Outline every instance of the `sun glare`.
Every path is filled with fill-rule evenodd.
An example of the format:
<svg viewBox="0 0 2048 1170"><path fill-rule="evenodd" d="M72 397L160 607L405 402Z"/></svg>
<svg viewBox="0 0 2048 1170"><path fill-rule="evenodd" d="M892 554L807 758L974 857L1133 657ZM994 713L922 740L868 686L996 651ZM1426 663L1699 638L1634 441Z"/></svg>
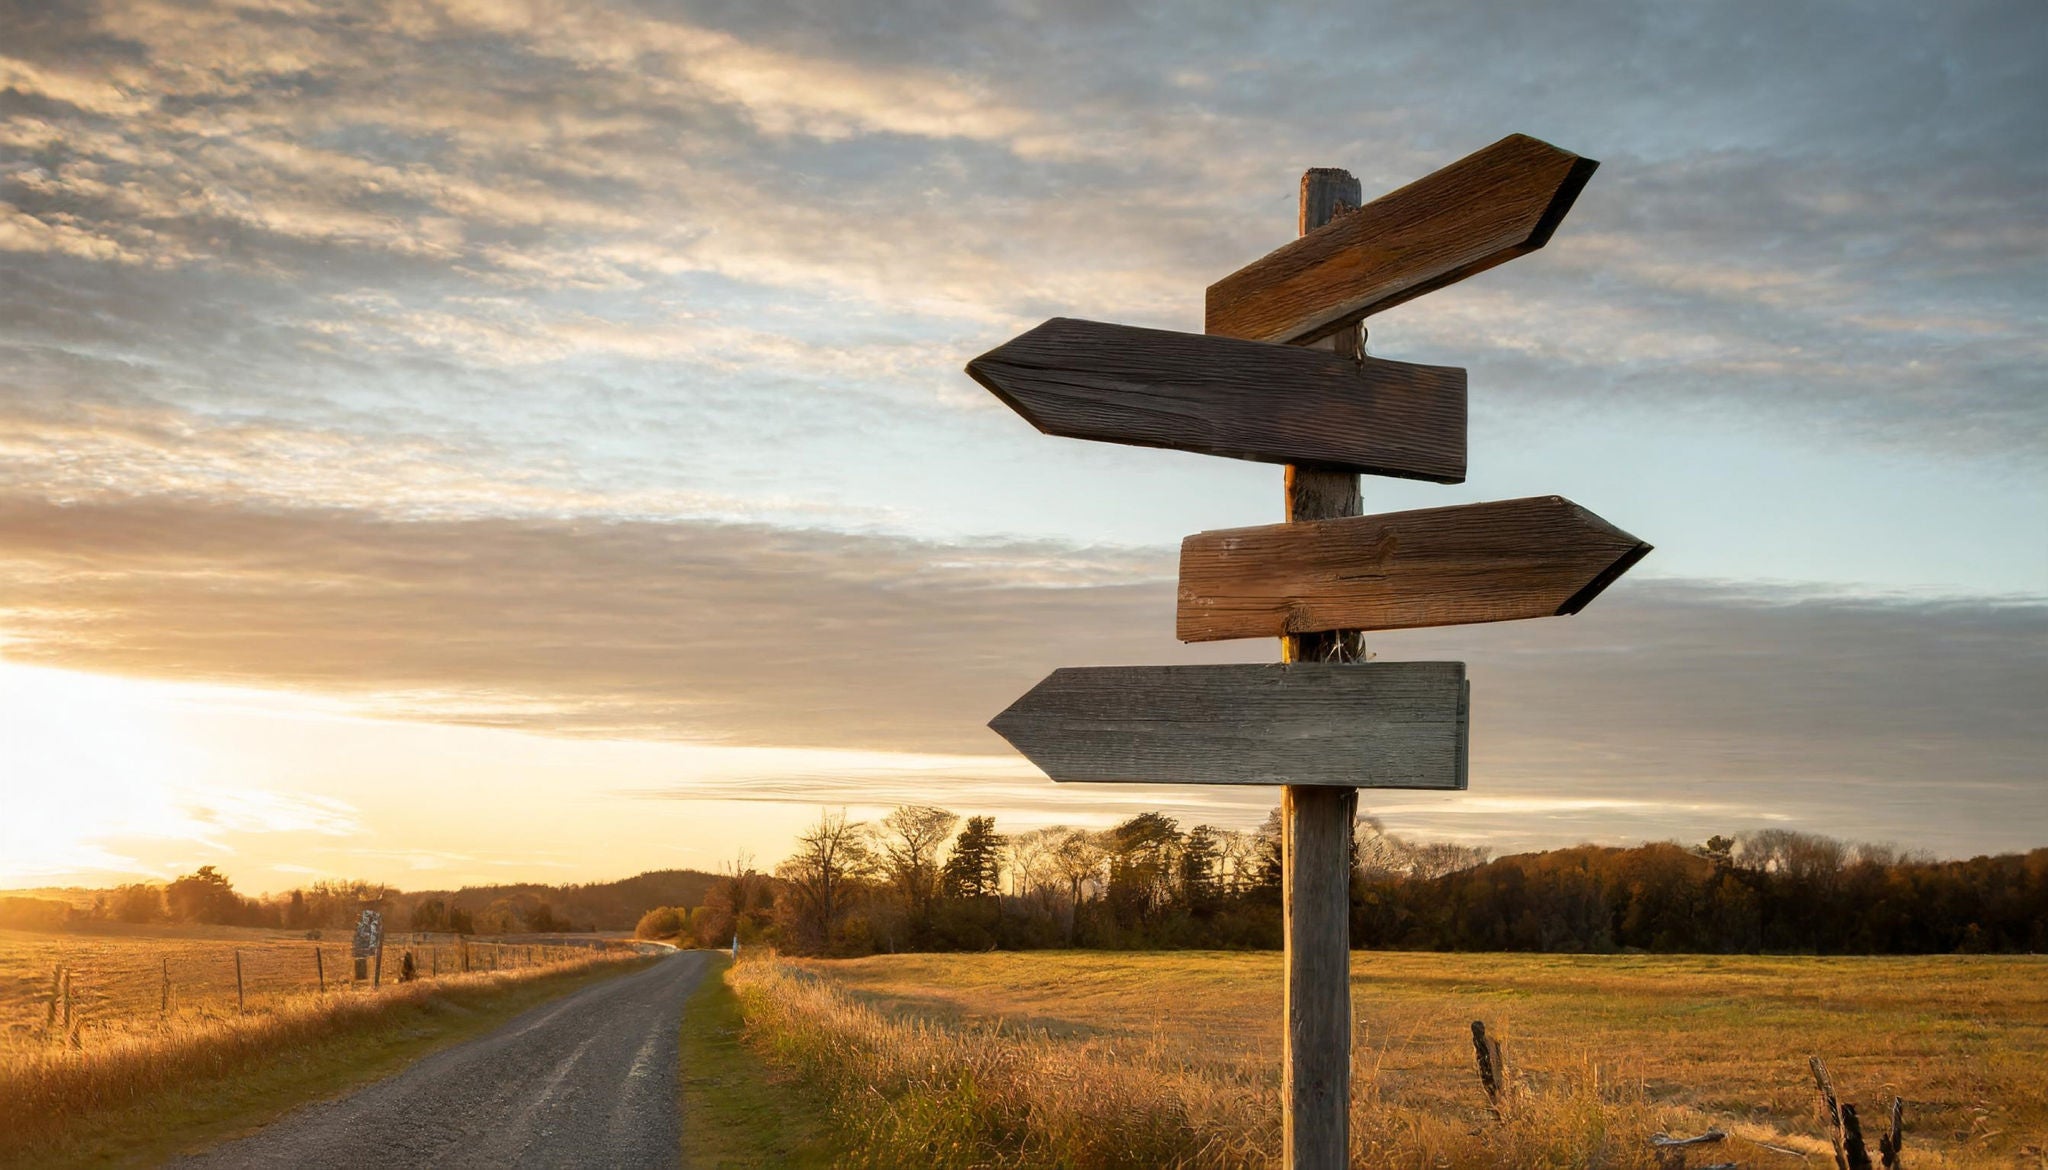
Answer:
<svg viewBox="0 0 2048 1170"><path fill-rule="evenodd" d="M144 873L139 862L119 851L120 840L162 836L192 819L180 800L202 782L199 753L178 724L175 687L0 661L0 785L8 812L0 821L0 886L72 881L94 875Z"/></svg>

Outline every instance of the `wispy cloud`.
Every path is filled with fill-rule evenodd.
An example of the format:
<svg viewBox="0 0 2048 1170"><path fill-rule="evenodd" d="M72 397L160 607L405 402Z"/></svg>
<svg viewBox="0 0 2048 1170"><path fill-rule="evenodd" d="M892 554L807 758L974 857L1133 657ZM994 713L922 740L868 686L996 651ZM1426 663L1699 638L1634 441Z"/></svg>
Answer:
<svg viewBox="0 0 2048 1170"><path fill-rule="evenodd" d="M344 695L356 709L559 733L993 753L980 722L1053 665L1202 659L1170 642L1167 552L936 535L1094 522L1137 508L1115 492L1059 483L1091 456L1024 468L1005 441L1024 432L957 372L963 358L1053 313L1195 329L1202 287L1292 233L1291 182L1305 163L1349 164L1378 192L1517 129L1602 157L1605 166L1551 249L1373 321L1375 353L1472 367L1475 436L1626 415L1657 436L1691 426L1987 471L2015 500L2041 494L2048 429L2041 272L2048 255L2048 94L2027 2L1663 8L1624 5L1096 6L548 3L0 2L0 630L14 659ZM1461 804L1456 831L1496 839L1521 823L1663 826L1692 813L1984 825L2040 835L2041 606L1671 583L1627 586L1575 621L1382 639L1390 652L1468 657L1481 688L1480 765L1513 804ZM215 823L280 819L318 836L324 812L219 803ZM1019 778L995 764L933 780L1008 792ZM793 775L760 788L803 800L811 780ZM1169 464L1132 461L1129 486Z"/></svg>
<svg viewBox="0 0 2048 1170"><path fill-rule="evenodd" d="M747 525L531 518L397 521L358 511L254 511L157 500L60 506L20 497L0 502L0 616L14 661L343 696L359 711L568 735L971 755L984 761L935 760L927 777L870 777L857 787L879 801L935 782L1006 794L1039 787L982 724L1055 666L1266 658L1263 642L1181 647L1172 640L1169 553L1022 543L962 545ZM1372 643L1386 657L1468 660L1475 684L1474 774L1500 803L1467 806L1459 823L1545 818L1629 821L1634 809L1779 811L1857 824L1866 836L1910 837L1914 817L1973 818L2002 832L2048 834L2041 727L2025 697L2048 692L2048 602L1852 597L1777 586L1624 582L1576 619L1382 635ZM846 777L769 774L697 792L715 798L846 793Z"/></svg>

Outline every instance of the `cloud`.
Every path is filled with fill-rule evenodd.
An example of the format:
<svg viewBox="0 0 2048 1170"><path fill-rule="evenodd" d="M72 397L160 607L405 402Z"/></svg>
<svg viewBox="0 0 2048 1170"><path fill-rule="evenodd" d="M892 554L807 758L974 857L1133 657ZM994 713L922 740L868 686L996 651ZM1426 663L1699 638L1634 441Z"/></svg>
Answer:
<svg viewBox="0 0 2048 1170"><path fill-rule="evenodd" d="M401 521L342 510L264 511L164 500L59 505L19 496L0 501L0 619L12 661L107 672L343 695L364 712L581 736L847 748L987 757L987 761L936 760L929 778L871 777L873 800L938 782L1011 800L1035 785L983 724L1054 666L1266 659L1263 641L1183 648L1172 641L1169 553L1017 542L950 544L740 524L535 518ZM2048 691L2048 602L1852 597L1782 587L1626 580L1575 619L1377 635L1371 643L1383 657L1463 659L1474 677L1474 790L1492 799L1450 809L1435 795L1393 795L1376 803L1482 839L1526 833L1531 825L1759 823L1781 816L1866 837L2029 840L2048 832L2043 736L2031 698ZM755 776L696 796L846 799L845 777ZM1271 793L1217 793L1216 806L1258 808ZM1160 799L1137 789L1098 798L1128 803Z"/></svg>
<svg viewBox="0 0 2048 1170"><path fill-rule="evenodd" d="M290 380L314 395L363 380L407 385L422 366L467 381L509 360L551 362L637 388L663 376L662 363L749 330L807 347L850 316L865 323L828 343L857 361L909 343L960 352L1056 312L1193 328L1202 286L1285 237L1291 176L1306 162L1351 162L1371 191L1395 185L1511 129L1530 129L1607 161L1552 250L1389 317L1390 355L1464 363L1535 401L1739 405L1772 427L1790 420L1859 442L2026 460L2047 436L2037 271L2048 250L2040 73L2004 31L2033 19L2024 5L1883 6L1809 13L1742 5L1675 15L1592 1L1531 12L1480 3L1393 12L1189 5L1172 16L1124 6L918 6L490 3L194 6L122 0L54 9L17 4L0 75L0 260L41 296L99 303L90 323L22 309L0 348L108 357L71 330L114 335L129 367L173 377L181 405ZM1369 43L1370 53L1327 55L1310 46ZM573 435L586 462L605 444Z"/></svg>

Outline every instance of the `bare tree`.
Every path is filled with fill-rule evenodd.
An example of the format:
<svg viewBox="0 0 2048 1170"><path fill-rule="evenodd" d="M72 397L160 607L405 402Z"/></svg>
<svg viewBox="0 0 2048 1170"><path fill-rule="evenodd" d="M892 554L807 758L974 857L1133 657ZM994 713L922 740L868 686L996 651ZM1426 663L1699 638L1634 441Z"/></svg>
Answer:
<svg viewBox="0 0 2048 1170"><path fill-rule="evenodd" d="M852 904L852 894L874 870L874 857L866 825L849 821L843 809L836 813L821 811L819 823L799 835L796 853L777 866L777 875L787 883L787 897L778 906L799 945L816 950L831 949L839 925Z"/></svg>
<svg viewBox="0 0 2048 1170"><path fill-rule="evenodd" d="M1108 855L1098 835L1083 829L1061 828L1053 831L1060 833L1052 849L1053 870L1067 885L1069 908L1067 930L1069 946L1076 940L1079 910L1086 887L1100 884Z"/></svg>
<svg viewBox="0 0 2048 1170"><path fill-rule="evenodd" d="M1409 872L1412 877L1423 880L1439 878L1484 864L1490 858L1491 848L1444 842L1434 842L1409 849L1410 864Z"/></svg>
<svg viewBox="0 0 2048 1170"><path fill-rule="evenodd" d="M876 837L882 869L900 900L913 937L922 939L929 931L935 902L939 894L940 865L939 854L961 818L947 810L931 806L903 806L895 809L881 821Z"/></svg>
<svg viewBox="0 0 2048 1170"><path fill-rule="evenodd" d="M1053 856L1059 837L1065 830L1058 828L1042 828L1009 835L1006 861L1011 880L1010 891L1012 896L1021 899L1036 897L1038 903L1043 907L1049 895L1057 891L1059 879L1053 864Z"/></svg>
<svg viewBox="0 0 2048 1170"><path fill-rule="evenodd" d="M1745 834L1740 839L1736 860L1745 867L1807 881L1828 881L1840 873L1848 852L1841 842L1824 836L1786 829L1764 829Z"/></svg>
<svg viewBox="0 0 2048 1170"><path fill-rule="evenodd" d="M1218 868L1217 877L1221 888L1232 896L1238 896L1255 883L1258 839L1255 834L1236 830L1219 828L1214 830L1217 847Z"/></svg>
<svg viewBox="0 0 2048 1170"><path fill-rule="evenodd" d="M1362 876L1369 879L1382 879L1402 876L1411 873L1415 866L1416 848L1400 837L1386 832L1378 818L1360 813L1356 820L1353 831L1353 868Z"/></svg>

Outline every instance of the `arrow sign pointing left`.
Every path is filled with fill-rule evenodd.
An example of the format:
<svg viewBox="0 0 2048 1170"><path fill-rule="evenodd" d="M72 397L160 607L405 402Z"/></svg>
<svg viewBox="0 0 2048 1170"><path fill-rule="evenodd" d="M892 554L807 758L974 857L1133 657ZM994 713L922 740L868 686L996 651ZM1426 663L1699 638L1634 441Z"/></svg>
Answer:
<svg viewBox="0 0 2048 1170"><path fill-rule="evenodd" d="M1463 369L1350 357L1320 350L1056 317L968 363L966 372L1040 430L1054 435L1449 483L1463 482L1465 472L1467 378Z"/></svg>
<svg viewBox="0 0 2048 1170"><path fill-rule="evenodd" d="M1393 662L1066 668L1054 672L989 724L1055 781L1301 785L1458 790L1466 788L1468 687L1462 662Z"/></svg>

